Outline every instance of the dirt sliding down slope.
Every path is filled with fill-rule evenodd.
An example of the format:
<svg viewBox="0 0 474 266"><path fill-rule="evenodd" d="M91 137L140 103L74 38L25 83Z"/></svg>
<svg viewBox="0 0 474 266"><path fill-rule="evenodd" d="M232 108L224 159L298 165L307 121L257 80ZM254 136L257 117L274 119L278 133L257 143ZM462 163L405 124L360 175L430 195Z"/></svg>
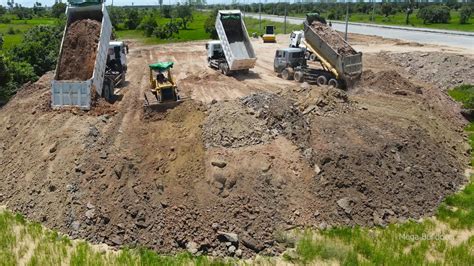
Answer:
<svg viewBox="0 0 474 266"><path fill-rule="evenodd" d="M340 54L343 55L352 55L357 53L351 46L347 44L344 40L339 34L339 33L327 25L323 24L319 22L316 21L311 24L311 28L322 38L336 51Z"/></svg>
<svg viewBox="0 0 474 266"><path fill-rule="evenodd" d="M95 20L86 19L73 22L68 28L64 40L62 51L62 55L59 62L58 75L58 80L86 80L92 77L100 34L101 27L101 23Z"/></svg>

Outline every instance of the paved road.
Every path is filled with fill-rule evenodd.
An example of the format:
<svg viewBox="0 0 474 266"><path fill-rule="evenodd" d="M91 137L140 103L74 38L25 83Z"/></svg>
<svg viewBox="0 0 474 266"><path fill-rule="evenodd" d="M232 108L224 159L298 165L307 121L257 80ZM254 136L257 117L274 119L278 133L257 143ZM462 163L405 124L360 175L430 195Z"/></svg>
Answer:
<svg viewBox="0 0 474 266"><path fill-rule="evenodd" d="M421 43L442 45L458 47L469 49L474 49L474 34L452 31L433 30L417 28L418 29L413 29L401 27L387 27L375 25L370 25L359 23L350 23L348 29L349 33L354 33L380 36L386 38L391 38ZM267 15L262 14L262 19L265 19L277 22L283 22L284 18L279 16ZM304 18L287 17L287 22L293 24L302 24ZM339 31L345 31L345 23L333 22L332 24L335 29ZM255 18L259 18L259 14L247 13L244 15Z"/></svg>

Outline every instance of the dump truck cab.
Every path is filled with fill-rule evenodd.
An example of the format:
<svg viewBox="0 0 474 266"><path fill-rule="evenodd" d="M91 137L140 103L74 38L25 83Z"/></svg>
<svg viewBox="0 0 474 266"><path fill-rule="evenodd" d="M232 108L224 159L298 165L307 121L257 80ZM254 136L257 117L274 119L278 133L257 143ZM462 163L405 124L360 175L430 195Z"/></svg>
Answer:
<svg viewBox="0 0 474 266"><path fill-rule="evenodd" d="M220 41L214 40L206 43L206 48L208 56L208 62L209 62L213 59L221 59L225 58L221 43Z"/></svg>
<svg viewBox="0 0 474 266"><path fill-rule="evenodd" d="M306 61L304 58L304 49L300 48L283 48L281 49L277 49L275 54L274 63L274 71L278 73L281 73L284 69L289 68L295 68L297 67L306 65Z"/></svg>
<svg viewBox="0 0 474 266"><path fill-rule="evenodd" d="M127 69L126 46L123 41L110 41L109 44L109 50L108 52L109 60L119 60L125 72Z"/></svg>
<svg viewBox="0 0 474 266"><path fill-rule="evenodd" d="M324 17L323 17L318 13L307 13L306 15L306 19L309 25L316 21L326 25L327 23Z"/></svg>
<svg viewBox="0 0 474 266"><path fill-rule="evenodd" d="M300 30L296 31L292 31L292 32L290 35L290 42L289 47L297 48L299 47L304 48L304 31Z"/></svg>
<svg viewBox="0 0 474 266"><path fill-rule="evenodd" d="M265 28L265 34L262 35L263 42L265 43L270 42L274 43L276 42L275 27L276 26L271 25L267 25Z"/></svg>
<svg viewBox="0 0 474 266"><path fill-rule="evenodd" d="M171 69L175 63L171 62L158 62L150 65L149 66L150 92L155 97L157 102L153 104L151 97L148 97L146 91L144 96L145 100L145 105L148 106L155 104L161 104L167 102L175 102L180 100L177 90L177 86L171 73Z"/></svg>

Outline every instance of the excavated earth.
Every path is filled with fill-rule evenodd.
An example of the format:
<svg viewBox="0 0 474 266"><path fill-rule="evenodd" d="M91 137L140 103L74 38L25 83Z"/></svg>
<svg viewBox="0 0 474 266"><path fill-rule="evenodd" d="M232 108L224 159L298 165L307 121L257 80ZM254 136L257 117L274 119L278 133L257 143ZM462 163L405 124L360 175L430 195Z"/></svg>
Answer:
<svg viewBox="0 0 474 266"><path fill-rule="evenodd" d="M115 246L132 245L146 246L165 253L175 253L183 250L220 256L250 257L256 254L273 255L281 253L286 247L281 241L281 233L294 228L352 225L372 226L431 216L444 198L458 190L466 181L463 173L469 162L469 150L463 128L466 123L457 104L449 98L437 79L420 78L405 71L403 61L395 63L382 59L388 56L395 61L409 56L364 52L365 41L356 42L356 49L363 49L365 69L361 82L348 91L278 79L272 71L272 58L275 49L286 42L280 38L278 44L253 43L259 57L256 68L247 75L227 77L207 67L203 42L195 42L155 46L131 46L126 85L115 92L119 98L114 104L102 103L89 112L74 110L53 111L49 107L51 72L35 83L25 85L14 98L0 110L0 203L33 219L74 237ZM147 87L147 64L160 60L175 61L174 74L185 102L156 111L143 109L143 93ZM454 54L443 53L444 58L459 58ZM456 69L445 67L445 76ZM472 64L474 59L466 56L462 59ZM410 64L415 65L418 57L413 56ZM393 47L384 40L385 50Z"/></svg>
<svg viewBox="0 0 474 266"><path fill-rule="evenodd" d="M352 55L357 53L347 42L346 43L340 34L329 26L317 21L316 21L311 24L311 28L324 40L325 40L327 44L340 54L343 55Z"/></svg>
<svg viewBox="0 0 474 266"><path fill-rule="evenodd" d="M99 40L101 27L101 23L95 20L87 19L82 19L74 22L69 26L65 36L62 51L62 56L60 57L58 71L58 80L86 80L91 78L93 74L97 48Z"/></svg>

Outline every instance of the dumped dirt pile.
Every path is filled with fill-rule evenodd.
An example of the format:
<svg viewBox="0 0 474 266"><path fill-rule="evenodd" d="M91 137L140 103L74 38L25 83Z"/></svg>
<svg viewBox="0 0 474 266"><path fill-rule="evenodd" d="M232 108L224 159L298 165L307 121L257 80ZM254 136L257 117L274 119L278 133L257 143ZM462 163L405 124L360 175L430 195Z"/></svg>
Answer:
<svg viewBox="0 0 474 266"><path fill-rule="evenodd" d="M275 81L272 69L262 69L259 78L241 80L229 77L202 81L203 88L189 85L188 90L193 97L151 119L146 118L141 99L147 83L146 64L166 56L183 58L177 65L175 77L206 74L197 69L194 51L204 43L184 43L137 50L143 57L129 57L129 84L121 90L125 97L114 105L117 111L114 115L91 116L72 112L42 111L41 107L50 87L47 78L26 87L0 111L0 204L73 237L116 246L145 246L161 252L172 253L187 250L195 255L205 253L217 256L249 257L256 254L273 255L281 253L285 247L278 236L294 227L326 227L332 225L364 225L381 224L433 214L440 201L464 183L462 173L470 158L462 138L463 121L454 119L453 103L449 104L446 94L438 90L429 90L418 96L394 97L368 90L362 95L343 92L335 89ZM223 86L234 99L244 94L244 98L228 101L211 99L223 99ZM205 97L211 97L209 107L198 102ZM206 95L201 98L192 93L199 89ZM200 58L204 69L206 62L204 53ZM210 84L217 89L209 93ZM446 118L439 113L451 113Z"/></svg>
<svg viewBox="0 0 474 266"><path fill-rule="evenodd" d="M212 105L204 122L203 129L204 127L203 137L206 147L216 147L220 146L227 147L239 147L263 143L269 140L270 136L270 132L266 129L264 121L257 119L255 113L251 112L243 105L236 101L229 101L227 102L219 102Z"/></svg>
<svg viewBox="0 0 474 266"><path fill-rule="evenodd" d="M252 108L255 112L257 118L264 120L267 127L274 135L283 135L294 143L300 148L302 148L306 146L309 140L310 128L299 110L295 107L294 102L276 95L267 93L260 93L247 96L241 99L241 102L248 107Z"/></svg>
<svg viewBox="0 0 474 266"><path fill-rule="evenodd" d="M68 28L64 40L62 51L62 55L60 58L58 70L58 80L86 80L92 77L100 34L101 23L97 21L88 19L74 21Z"/></svg>
<svg viewBox="0 0 474 266"><path fill-rule="evenodd" d="M448 89L464 83L467 84L474 84L474 78L473 72L474 66L474 59L470 57L463 55L447 53L431 52L414 52L412 53L381 53L380 56L386 58L404 68L411 75L419 79L433 84L443 89Z"/></svg>
<svg viewBox="0 0 474 266"><path fill-rule="evenodd" d="M417 86L407 79L403 77L397 72L393 70L382 71L375 73L371 70L364 71L362 76L362 80L359 86L361 86L389 93L401 95L406 95L409 93L414 93L421 94L422 92L421 87Z"/></svg>
<svg viewBox="0 0 474 266"><path fill-rule="evenodd" d="M326 41L328 45L338 52L339 54L344 55L353 55L357 53L351 46L347 44L337 31L334 30L330 27L329 26L316 21L311 24L311 28L322 38Z"/></svg>

